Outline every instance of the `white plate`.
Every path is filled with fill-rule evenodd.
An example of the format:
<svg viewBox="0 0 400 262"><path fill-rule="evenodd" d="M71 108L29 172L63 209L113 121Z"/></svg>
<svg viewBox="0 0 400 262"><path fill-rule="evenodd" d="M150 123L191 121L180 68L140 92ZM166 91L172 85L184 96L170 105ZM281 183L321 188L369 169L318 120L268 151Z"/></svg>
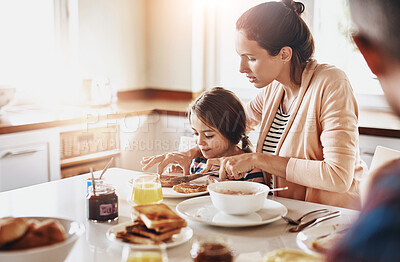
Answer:
<svg viewBox="0 0 400 262"><path fill-rule="evenodd" d="M115 237L116 233L120 231L124 231L126 226L132 224L132 222L125 222L120 224L119 224L112 227L107 231L106 235L108 239L116 243L123 245L127 245L133 248L148 249L153 249L155 245L147 245L128 243L121 240ZM184 227L186 228L182 228L180 233L175 235L169 240L165 243L167 248L177 246L182 244L188 241L192 238L193 234L193 230L189 227Z"/></svg>
<svg viewBox="0 0 400 262"><path fill-rule="evenodd" d="M264 206L261 210L248 215L229 215L219 210L213 206L210 196L203 197L200 197L183 201L176 206L176 210L180 215L192 220L215 226L228 227L243 227L256 226L271 223L280 219L282 216L287 214L287 208L280 203L272 200L266 199Z"/></svg>
<svg viewBox="0 0 400 262"><path fill-rule="evenodd" d="M173 190L172 187L163 187L162 190L164 199L165 198L185 198L198 196L207 194L208 192L207 190L202 192L190 193L180 193ZM191 183L199 185L207 185L207 181L208 181L207 177L202 177L200 178L199 178L190 182Z"/></svg>
<svg viewBox="0 0 400 262"><path fill-rule="evenodd" d="M298 233L296 239L297 245L304 251L310 254L315 255L321 255L319 252L315 251L312 247L312 242L318 238L327 235L344 230L345 230L350 227L350 224L328 224L322 223L317 225L310 228L304 230Z"/></svg>

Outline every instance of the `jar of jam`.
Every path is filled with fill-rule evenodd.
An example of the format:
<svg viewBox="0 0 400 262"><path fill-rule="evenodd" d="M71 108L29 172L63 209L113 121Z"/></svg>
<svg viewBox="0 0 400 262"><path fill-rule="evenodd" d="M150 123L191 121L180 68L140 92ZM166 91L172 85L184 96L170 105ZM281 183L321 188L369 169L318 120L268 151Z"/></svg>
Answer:
<svg viewBox="0 0 400 262"><path fill-rule="evenodd" d="M233 253L228 246L225 238L208 238L201 240L197 240L193 243L192 248L190 252L194 262L233 262Z"/></svg>
<svg viewBox="0 0 400 262"><path fill-rule="evenodd" d="M87 195L87 219L97 222L110 222L118 219L118 197L115 192L115 188L113 186L105 184L98 184L96 183L94 191L92 186L89 187L89 191Z"/></svg>

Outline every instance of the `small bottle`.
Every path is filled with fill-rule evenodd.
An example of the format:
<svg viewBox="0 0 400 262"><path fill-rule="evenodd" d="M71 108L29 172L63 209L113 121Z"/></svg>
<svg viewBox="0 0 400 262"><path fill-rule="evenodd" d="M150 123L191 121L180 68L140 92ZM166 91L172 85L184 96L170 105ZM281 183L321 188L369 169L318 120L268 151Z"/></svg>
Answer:
<svg viewBox="0 0 400 262"><path fill-rule="evenodd" d="M113 186L105 184L98 184L98 186L96 182L95 191L93 190L93 186L89 186L89 191L87 195L87 218L95 222L110 222L118 219L118 197L115 192L115 188Z"/></svg>
<svg viewBox="0 0 400 262"><path fill-rule="evenodd" d="M226 239L222 238L208 238L201 240L197 240L193 243L192 248L190 252L194 262L233 262L233 253L229 247L228 247Z"/></svg>

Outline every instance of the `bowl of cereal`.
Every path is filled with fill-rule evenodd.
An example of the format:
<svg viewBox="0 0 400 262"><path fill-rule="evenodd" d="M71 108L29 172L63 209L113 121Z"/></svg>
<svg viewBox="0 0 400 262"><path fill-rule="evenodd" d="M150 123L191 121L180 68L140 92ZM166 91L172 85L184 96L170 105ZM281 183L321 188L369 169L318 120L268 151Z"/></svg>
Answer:
<svg viewBox="0 0 400 262"><path fill-rule="evenodd" d="M268 186L264 184L254 182L242 181L226 181L222 182L214 183L208 186L208 191L210 195L213 205L218 209L228 214L233 215L243 215L252 213L257 211L261 209L264 205L265 200L270 190Z"/></svg>

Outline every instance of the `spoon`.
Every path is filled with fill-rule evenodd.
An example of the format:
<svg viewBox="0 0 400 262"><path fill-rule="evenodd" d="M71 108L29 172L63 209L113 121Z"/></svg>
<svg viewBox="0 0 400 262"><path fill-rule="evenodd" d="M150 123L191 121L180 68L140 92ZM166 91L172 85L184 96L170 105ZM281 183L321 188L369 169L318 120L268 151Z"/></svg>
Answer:
<svg viewBox="0 0 400 262"><path fill-rule="evenodd" d="M269 192L279 191L286 190L289 188L286 186L287 187L279 188L270 189Z"/></svg>
<svg viewBox="0 0 400 262"><path fill-rule="evenodd" d="M109 162L108 162L106 166L103 170L99 178L101 181L102 177L107 170L111 164L114 158L115 157L112 157Z"/></svg>
<svg viewBox="0 0 400 262"><path fill-rule="evenodd" d="M290 224L295 225L299 225L304 218L309 215L317 213L327 213L329 210L325 208L324 209L320 209L312 211L309 212L302 216L296 220L293 219L289 217L285 216L281 216L284 220Z"/></svg>

